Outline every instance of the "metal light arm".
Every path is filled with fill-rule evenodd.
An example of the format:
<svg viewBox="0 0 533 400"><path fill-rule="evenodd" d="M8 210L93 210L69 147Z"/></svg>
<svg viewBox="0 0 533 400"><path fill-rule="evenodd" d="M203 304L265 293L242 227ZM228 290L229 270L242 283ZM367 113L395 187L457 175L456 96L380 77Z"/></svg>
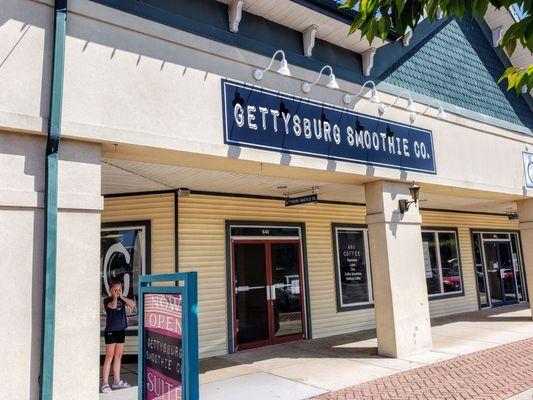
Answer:
<svg viewBox="0 0 533 400"><path fill-rule="evenodd" d="M374 81L368 80L362 86L360 90L355 96L355 97L359 97L363 92L365 88L367 85L371 85L373 90L376 90L376 86Z"/></svg>
<svg viewBox="0 0 533 400"><path fill-rule="evenodd" d="M372 89L371 101L372 101L379 104L379 98L377 97L377 93L376 86L374 81L368 80L362 86L360 90L355 96L356 97L360 97L363 92L366 86L369 85L373 88ZM352 99L352 95L346 93L343 97L343 101L346 105L347 104L351 103Z"/></svg>
<svg viewBox="0 0 533 400"><path fill-rule="evenodd" d="M286 60L286 57L284 51L280 49L275 52L271 58L269 65L264 69L262 70L257 68L254 72L254 77L257 81L262 79L265 72L269 71L272 66L277 55L280 54L282 55L281 61Z"/></svg>
<svg viewBox="0 0 533 400"><path fill-rule="evenodd" d="M331 66L330 65L326 65L321 69L318 76L315 81L311 83L305 81L302 85L302 91L306 93L309 93L312 87L316 85L320 79L325 69L329 69L330 73L330 75L333 74L333 70Z"/></svg>
<svg viewBox="0 0 533 400"><path fill-rule="evenodd" d="M394 101L388 105L382 105L379 107L379 111L380 113L384 113L388 108L392 107L396 104L403 94L407 94L408 101L411 103L413 101L411 93L408 91L403 91L398 95L397 95Z"/></svg>
<svg viewBox="0 0 533 400"><path fill-rule="evenodd" d="M432 102L430 101L426 106L426 107L423 112L416 114L418 113L413 112L410 117L411 122L414 123L414 122L418 116L423 115L431 108L431 104L437 104L439 108L438 109L437 118L441 119L445 119L446 117L442 104L439 100L435 100Z"/></svg>

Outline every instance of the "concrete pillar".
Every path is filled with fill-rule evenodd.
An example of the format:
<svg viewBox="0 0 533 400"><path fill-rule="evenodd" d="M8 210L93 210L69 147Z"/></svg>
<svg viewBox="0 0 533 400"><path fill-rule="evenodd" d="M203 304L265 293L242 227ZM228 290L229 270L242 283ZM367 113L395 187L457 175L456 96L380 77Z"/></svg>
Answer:
<svg viewBox="0 0 533 400"><path fill-rule="evenodd" d="M524 259L524 270L527 282L527 290L532 316L533 318L533 303L532 299L533 287L533 199L528 199L517 202L519 217L519 226L521 238L523 259Z"/></svg>
<svg viewBox="0 0 533 400"><path fill-rule="evenodd" d="M39 382L41 343L44 213L44 174L45 136L0 132L0 273L0 305L2 312L0 354L3 366L0 382L3 398L22 400L37 400L39 396ZM100 277L99 267L100 239L100 212L103 206L101 194L100 147L95 144L64 140L60 146L59 177L58 254L57 275L54 383L54 399L73 398L87 400L98 400L99 378L99 303Z"/></svg>
<svg viewBox="0 0 533 400"><path fill-rule="evenodd" d="M431 350L432 345L428 298L423 257L421 230L421 217L417 205L411 204L409 211L402 215L398 208L398 200L403 199L412 200L409 191L409 184L383 181L376 181L365 185L368 232L371 261L376 323L379 355L391 357L399 357Z"/></svg>

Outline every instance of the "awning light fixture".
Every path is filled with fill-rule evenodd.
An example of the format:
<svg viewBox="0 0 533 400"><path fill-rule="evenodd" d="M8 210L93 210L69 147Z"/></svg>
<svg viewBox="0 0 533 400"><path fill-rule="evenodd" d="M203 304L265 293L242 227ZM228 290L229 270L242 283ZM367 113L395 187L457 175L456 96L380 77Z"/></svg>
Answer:
<svg viewBox="0 0 533 400"><path fill-rule="evenodd" d="M337 90L339 87L338 82L337 82L331 66L329 65L325 65L320 71L318 76L315 81L311 83L307 82L303 83L301 88L304 93L308 93L310 92L312 87L317 84L321 77L324 71L324 70L329 69L330 72L329 77L328 83L326 85L328 88Z"/></svg>
<svg viewBox="0 0 533 400"><path fill-rule="evenodd" d="M443 120L447 118L447 116L445 112L441 102L439 100L435 100L436 104L437 103L438 107L436 115L437 118ZM414 123L416 119L419 115L424 115L431 107L431 103L427 103L425 110L419 114L412 112L410 116L411 123Z"/></svg>
<svg viewBox="0 0 533 400"><path fill-rule="evenodd" d="M273 55L269 64L265 70L258 69L254 70L253 75L256 80L261 80L263 77L265 72L269 71L272 66L277 55L281 54L282 57L280 63L280 68L276 72L283 76L291 76L290 70L289 70L287 61L283 50L277 50Z"/></svg>
<svg viewBox="0 0 533 400"><path fill-rule="evenodd" d="M397 95L395 99L391 104L387 105L381 104L379 108L379 113L382 114L389 108L395 105L401 97L403 94L407 94L407 105L405 109L410 112L412 113L416 113L416 108L410 92L408 91L404 91Z"/></svg>
<svg viewBox="0 0 533 400"><path fill-rule="evenodd" d="M377 104L381 104L376 87L375 83L373 81L369 80L364 83L359 92L354 96L357 97L361 96L366 86L368 85L372 86L371 93L369 100L372 103ZM347 104L351 103L353 97L349 94L345 94L343 97L343 101L346 105Z"/></svg>

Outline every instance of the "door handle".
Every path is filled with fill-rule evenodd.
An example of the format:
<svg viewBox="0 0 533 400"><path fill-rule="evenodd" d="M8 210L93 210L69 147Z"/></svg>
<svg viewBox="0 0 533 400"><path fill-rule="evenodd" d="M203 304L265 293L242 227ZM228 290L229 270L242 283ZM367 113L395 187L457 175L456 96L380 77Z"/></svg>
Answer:
<svg viewBox="0 0 533 400"><path fill-rule="evenodd" d="M275 284L271 286L271 300L276 300L276 288L277 288L276 284Z"/></svg>
<svg viewBox="0 0 533 400"><path fill-rule="evenodd" d="M251 290L260 289L264 288L266 286L257 286L253 287L249 286L239 286L237 287L236 288L236 292L246 292Z"/></svg>

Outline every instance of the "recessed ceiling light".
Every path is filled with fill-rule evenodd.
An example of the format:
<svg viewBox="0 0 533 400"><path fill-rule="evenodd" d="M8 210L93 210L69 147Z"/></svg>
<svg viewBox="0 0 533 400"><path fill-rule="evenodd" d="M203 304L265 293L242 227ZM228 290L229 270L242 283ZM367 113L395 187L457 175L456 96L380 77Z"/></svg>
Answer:
<svg viewBox="0 0 533 400"><path fill-rule="evenodd" d="M276 189L281 190L287 189L287 185L280 185L276 186Z"/></svg>

